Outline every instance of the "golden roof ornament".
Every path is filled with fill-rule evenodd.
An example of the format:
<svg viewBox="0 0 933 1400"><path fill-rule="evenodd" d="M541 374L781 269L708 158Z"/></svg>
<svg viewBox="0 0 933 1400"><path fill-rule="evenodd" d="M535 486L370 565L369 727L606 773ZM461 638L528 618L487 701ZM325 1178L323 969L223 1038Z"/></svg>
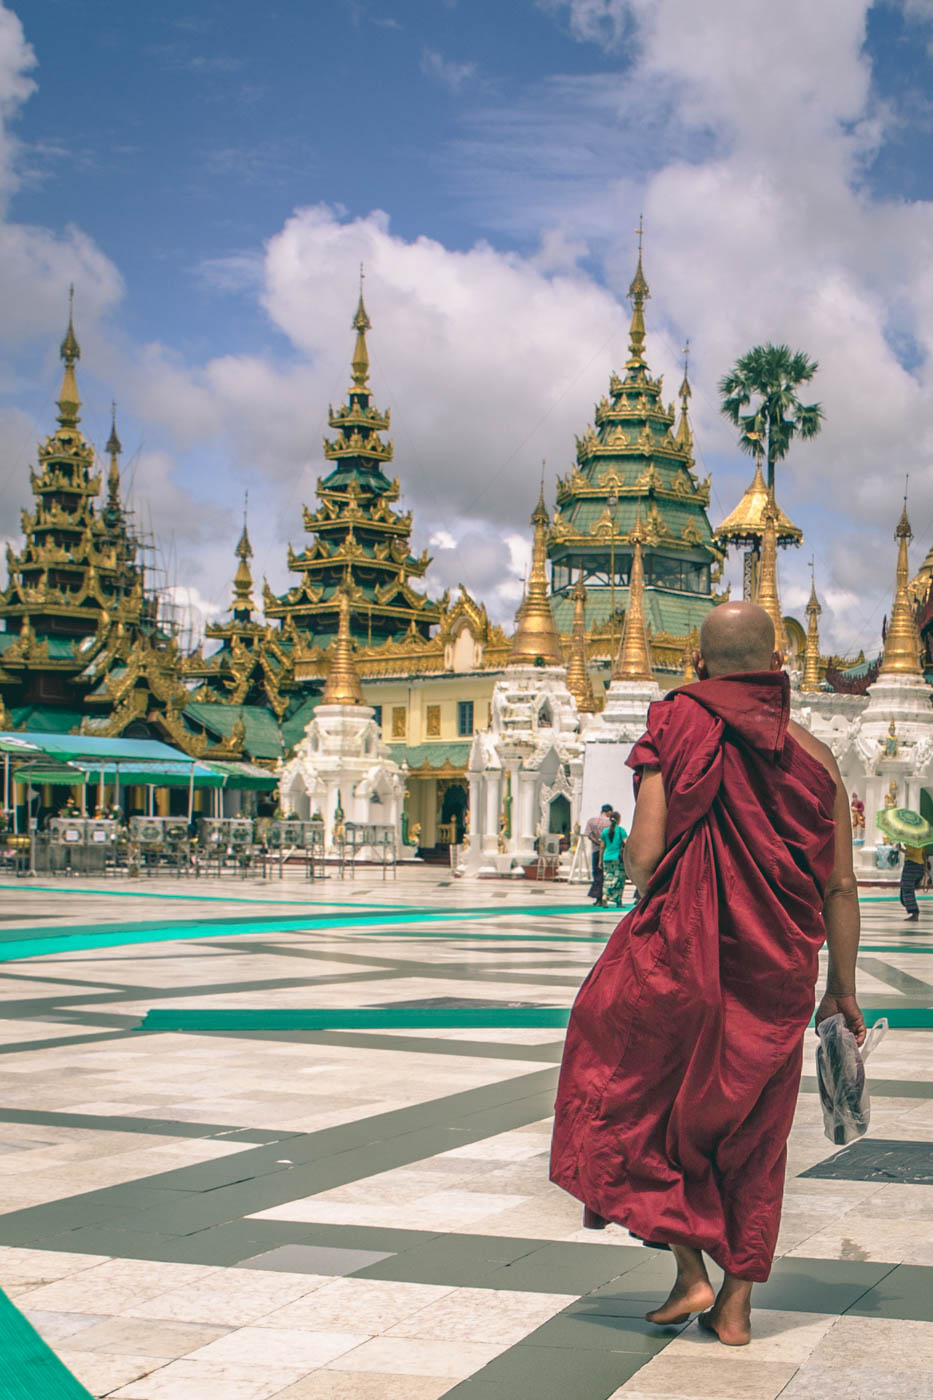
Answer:
<svg viewBox="0 0 933 1400"><path fill-rule="evenodd" d="M642 260L643 228L643 216L640 215L638 227L636 231L638 239L638 257L635 275L629 287L628 296L634 305L630 329L630 358L628 365L643 365L645 336L644 307L645 301L650 299L650 290L643 273Z"/></svg>
<svg viewBox="0 0 933 1400"><path fill-rule="evenodd" d="M80 421L79 414L81 403L78 391L74 369L81 352L74 330L74 284L69 289L69 318L67 330L60 348L60 354L65 366L58 402L58 422L62 427L75 428Z"/></svg>
<svg viewBox="0 0 933 1400"><path fill-rule="evenodd" d="M763 511L763 533L755 602L767 612L773 623L775 631L775 648L783 654L787 652L788 645L779 596L777 569L777 512L772 496L769 492L769 499Z"/></svg>
<svg viewBox="0 0 933 1400"><path fill-rule="evenodd" d="M776 503L765 482L761 466L761 455L759 450L754 477L738 505L714 531L714 538L722 544L728 543L752 545L761 544L764 532L764 513L770 502L775 514L777 541L778 545L799 544L803 537L802 532Z"/></svg>
<svg viewBox="0 0 933 1400"><path fill-rule="evenodd" d="M123 450L122 445L117 433L116 422L116 403L112 402L112 428L105 449L110 456L110 466L108 476L108 509L116 511L120 509L120 482L119 457Z"/></svg>
<svg viewBox="0 0 933 1400"><path fill-rule="evenodd" d="M545 504L542 480L540 498L531 518L534 529L532 561L524 598L516 615L516 629L508 662L508 666L523 666L539 664L560 666L564 664L558 631L549 602L546 564L548 513Z"/></svg>
<svg viewBox="0 0 933 1400"><path fill-rule="evenodd" d="M822 609L816 594L812 561L811 564L811 592L806 608L808 624L802 679L800 688L802 693L817 693L821 690L820 675L820 658L819 619Z"/></svg>
<svg viewBox="0 0 933 1400"><path fill-rule="evenodd" d="M339 623L336 637L330 648L331 660L323 694L323 703L330 705L358 705L362 703L362 694L356 666L350 628L350 601L346 577L338 589L339 609Z"/></svg>
<svg viewBox="0 0 933 1400"><path fill-rule="evenodd" d="M351 362L352 369L353 391L368 392L368 380L370 364L365 336L367 331L371 329L371 323L366 312L363 295L364 270L362 262L360 268L360 290L358 306L352 322L352 328L356 331L357 335L353 356Z"/></svg>
<svg viewBox="0 0 933 1400"><path fill-rule="evenodd" d="M235 553L239 561L234 577L234 597L232 610L238 621L248 621L255 604L252 596L253 582L248 561L253 553L248 534L247 519L248 493L244 505L243 526L240 538L235 549Z"/></svg>
<svg viewBox="0 0 933 1400"><path fill-rule="evenodd" d="M921 661L921 645L914 612L908 593L908 546L912 533L907 512L907 499L905 495L902 513L895 531L895 537L898 542L898 553L895 594L889 623L886 632L879 676L897 675L924 676Z"/></svg>
<svg viewBox="0 0 933 1400"><path fill-rule="evenodd" d="M683 350L684 364L684 373L679 392L681 408L681 416L675 435L675 442L680 449L688 454L692 453L693 443L693 436L690 428L688 414L688 406L692 393L688 375L689 367L689 349L690 343L688 338Z"/></svg>
<svg viewBox="0 0 933 1400"><path fill-rule="evenodd" d="M581 569L572 593L574 608L570 656L567 669L566 686L576 702L578 713L593 713L597 709L587 666L585 604L586 594Z"/></svg>
<svg viewBox="0 0 933 1400"><path fill-rule="evenodd" d="M629 537L633 547L633 553L629 583L629 597L619 649L610 680L649 682L653 680L649 647L644 616L644 570L642 552L645 535L642 525L639 505L635 527Z"/></svg>

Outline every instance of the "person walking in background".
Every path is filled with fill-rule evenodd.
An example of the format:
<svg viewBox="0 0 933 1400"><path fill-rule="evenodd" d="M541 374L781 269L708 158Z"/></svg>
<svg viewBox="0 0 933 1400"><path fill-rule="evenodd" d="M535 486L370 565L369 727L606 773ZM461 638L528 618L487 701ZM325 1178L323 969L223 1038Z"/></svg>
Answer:
<svg viewBox="0 0 933 1400"><path fill-rule="evenodd" d="M592 899L598 904L602 902L603 895L602 838L607 820L613 809L611 804L605 803L600 810L600 814L589 819L584 829L584 835L591 845L591 868L592 878L591 885L586 896Z"/></svg>
<svg viewBox="0 0 933 1400"><path fill-rule="evenodd" d="M907 913L907 920L914 922L919 921L919 907L916 895L916 889L924 875L926 863L926 848L905 845L903 862L900 879L899 898Z"/></svg>
<svg viewBox="0 0 933 1400"><path fill-rule="evenodd" d="M606 907L610 902L620 909L622 902L625 883L625 873L623 863L624 844L627 833L621 825L620 813L611 810L609 817L609 825L602 831L602 864L603 892L600 904Z"/></svg>

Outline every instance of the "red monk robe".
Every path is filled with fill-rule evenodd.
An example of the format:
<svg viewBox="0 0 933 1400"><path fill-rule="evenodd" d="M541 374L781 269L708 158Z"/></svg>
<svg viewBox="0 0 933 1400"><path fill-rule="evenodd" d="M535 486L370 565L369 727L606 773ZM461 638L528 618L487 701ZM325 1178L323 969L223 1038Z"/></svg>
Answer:
<svg viewBox="0 0 933 1400"><path fill-rule="evenodd" d="M579 992L570 1021L558 1091L551 1164L552 1179L604 1218L620 1223L647 1242L689 1245L707 1252L725 1271L750 1282L768 1279L780 1221L787 1142L799 1088L804 1033L813 1010L819 951L825 936L822 912L824 889L833 867L835 784L828 771L788 734L789 684L783 672L766 672L700 681L649 707L648 731L629 756L637 787L642 769L660 767L668 806L666 849L641 901L619 926Z"/></svg>

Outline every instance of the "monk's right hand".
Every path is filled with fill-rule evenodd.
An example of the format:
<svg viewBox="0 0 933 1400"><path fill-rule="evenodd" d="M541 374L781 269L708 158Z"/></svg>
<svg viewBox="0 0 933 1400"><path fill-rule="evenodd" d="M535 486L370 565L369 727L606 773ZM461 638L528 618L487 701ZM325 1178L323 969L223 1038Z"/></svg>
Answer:
<svg viewBox="0 0 933 1400"><path fill-rule="evenodd" d="M836 1014L842 1014L847 1029L855 1036L857 1044L862 1045L866 1036L866 1028L863 1014L854 995L834 995L826 992L816 1012L815 1023L817 1027L824 1020Z"/></svg>

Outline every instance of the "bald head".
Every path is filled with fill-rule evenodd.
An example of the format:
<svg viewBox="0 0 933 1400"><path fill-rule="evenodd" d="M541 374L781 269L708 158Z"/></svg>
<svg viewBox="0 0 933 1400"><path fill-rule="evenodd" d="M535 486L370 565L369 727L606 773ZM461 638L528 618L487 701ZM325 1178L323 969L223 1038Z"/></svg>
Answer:
<svg viewBox="0 0 933 1400"><path fill-rule="evenodd" d="M723 603L711 610L704 619L700 634L700 663L697 673L710 677L747 672L766 671L780 665L780 659L775 651L775 628L767 612L756 604L735 601Z"/></svg>

